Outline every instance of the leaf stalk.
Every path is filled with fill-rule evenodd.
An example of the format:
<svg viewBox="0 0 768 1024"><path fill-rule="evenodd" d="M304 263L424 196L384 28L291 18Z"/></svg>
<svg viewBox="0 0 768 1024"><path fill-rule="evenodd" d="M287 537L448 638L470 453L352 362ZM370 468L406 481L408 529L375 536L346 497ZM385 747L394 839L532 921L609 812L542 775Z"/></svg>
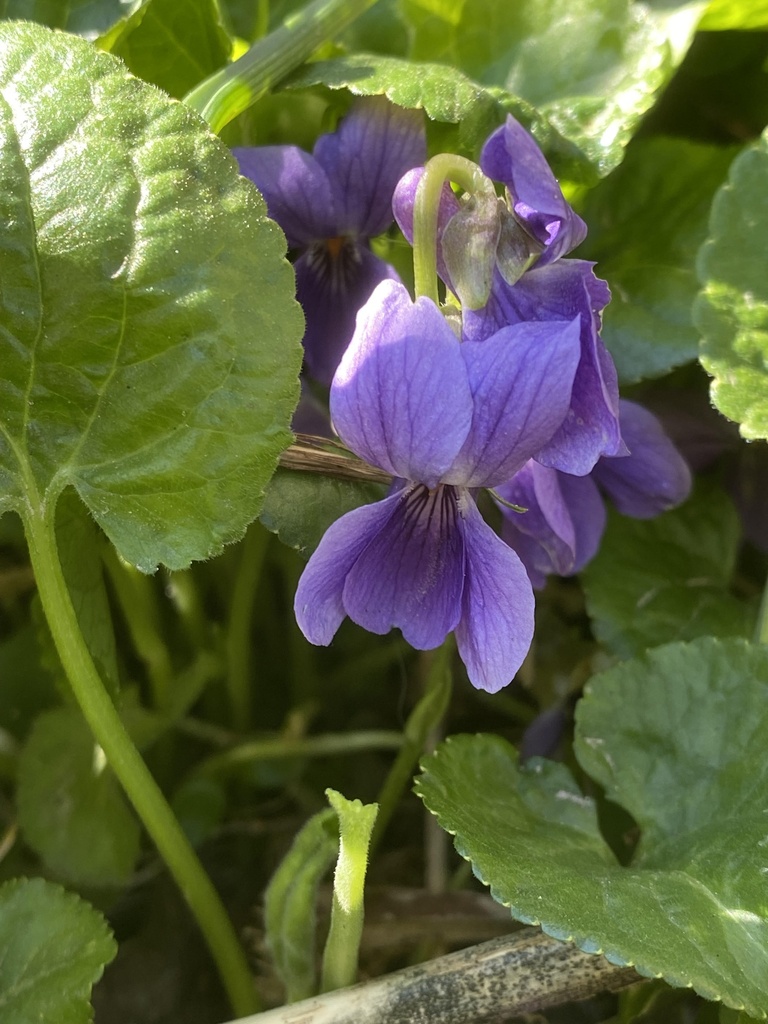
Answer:
<svg viewBox="0 0 768 1024"><path fill-rule="evenodd" d="M47 518L32 508L23 516L30 557L37 582L39 596L62 664L80 708L105 756L181 891L200 927L215 961L234 1010L240 1016L257 1012L259 1003L244 951L215 889L161 791L135 747L103 685L84 640L67 588L57 550L52 516Z"/></svg>

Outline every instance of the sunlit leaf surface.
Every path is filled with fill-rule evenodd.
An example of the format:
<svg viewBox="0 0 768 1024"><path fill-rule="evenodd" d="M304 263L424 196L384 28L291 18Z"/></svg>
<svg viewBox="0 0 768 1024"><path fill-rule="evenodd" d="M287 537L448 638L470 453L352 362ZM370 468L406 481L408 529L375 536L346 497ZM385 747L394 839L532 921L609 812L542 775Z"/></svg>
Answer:
<svg viewBox="0 0 768 1024"><path fill-rule="evenodd" d="M50 509L63 488L72 484L125 559L148 572L162 562L175 569L216 553L253 519L280 450L289 442L288 421L297 397L302 318L293 298L293 274L283 258L284 240L253 187L238 175L235 162L198 116L127 74L121 63L81 41L29 23L0 24L0 215L8 227L0 239L0 343L4 368L0 428L0 509Z"/></svg>
<svg viewBox="0 0 768 1024"><path fill-rule="evenodd" d="M621 664L591 680L577 713L576 753L583 767L603 785L609 798L632 813L644 832L632 864L622 868L599 833L594 803L580 792L565 766L537 759L518 767L515 749L498 737L487 735L450 737L424 764L417 791L499 902L506 904L517 919L540 925L549 934L620 964L634 965L644 976L657 976L765 1020L768 985L768 908L765 895L768 774L764 753L768 722L768 649L741 641L702 640L655 649L644 658Z"/></svg>

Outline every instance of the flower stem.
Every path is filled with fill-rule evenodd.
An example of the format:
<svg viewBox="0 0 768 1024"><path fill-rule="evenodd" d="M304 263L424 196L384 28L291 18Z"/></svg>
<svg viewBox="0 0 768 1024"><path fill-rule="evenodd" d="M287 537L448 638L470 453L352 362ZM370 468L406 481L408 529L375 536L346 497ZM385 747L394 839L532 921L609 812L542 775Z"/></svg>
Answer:
<svg viewBox="0 0 768 1024"><path fill-rule="evenodd" d="M414 204L413 232L414 236L414 276L416 297L425 296L438 304L437 280L437 248L440 201L444 184L451 181L457 184L466 192L471 194L488 191L489 180L475 163L455 154L443 153L431 158L427 163L417 189Z"/></svg>
<svg viewBox="0 0 768 1024"><path fill-rule="evenodd" d="M218 895L158 786L136 749L102 683L82 635L61 568L52 521L32 509L24 518L31 563L36 577L40 599L60 658L74 695L98 743L183 894L202 931L217 965L234 1010L240 1017L259 1010L257 995L244 952Z"/></svg>
<svg viewBox="0 0 768 1024"><path fill-rule="evenodd" d="M377 0L316 0L289 18L282 26L258 41L237 61L221 69L200 83L184 97L184 102L198 111L210 124L213 131L219 133L224 126L251 106L278 82L307 59L316 48L342 31L361 14L374 4Z"/></svg>

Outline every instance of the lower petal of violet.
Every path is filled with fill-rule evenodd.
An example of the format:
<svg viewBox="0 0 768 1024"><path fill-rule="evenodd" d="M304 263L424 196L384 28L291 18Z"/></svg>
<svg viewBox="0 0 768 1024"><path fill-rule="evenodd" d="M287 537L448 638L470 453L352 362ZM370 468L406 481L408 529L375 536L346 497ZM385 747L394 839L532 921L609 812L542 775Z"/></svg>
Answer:
<svg viewBox="0 0 768 1024"><path fill-rule="evenodd" d="M527 654L533 637L534 623L534 600L531 584L521 561L511 548L502 541L484 521L469 492L460 492L460 510L464 525L466 576L462 598L462 615L455 632L459 653L466 666L470 682L479 689L494 693L511 682Z"/></svg>
<svg viewBox="0 0 768 1024"><path fill-rule="evenodd" d="M294 608L297 622L303 634L312 644L328 646L347 613L343 600L343 593L348 573L366 547L378 536L399 508L400 494L395 494L381 501L352 510L333 523L326 532L309 561L299 581L295 597Z"/></svg>
<svg viewBox="0 0 768 1024"><path fill-rule="evenodd" d="M377 285L387 279L399 281L399 277L392 266L374 255L363 243L353 239L332 239L315 243L295 263L297 298L305 313L306 327L303 341L306 365L312 378L325 385L329 385L354 332L357 312L365 304Z"/></svg>
<svg viewBox="0 0 768 1024"><path fill-rule="evenodd" d="M522 559L534 587L543 588L548 575L568 576L578 572L596 553L605 525L605 510L597 488L591 478L570 476L531 462L510 481L496 489L502 498L527 509L523 514L503 508L502 537Z"/></svg>
<svg viewBox="0 0 768 1024"><path fill-rule="evenodd" d="M430 491L424 484L411 484L394 496L398 502L396 510L357 558L348 573L343 593L344 608L351 619L373 633L383 634L395 627L400 628L405 639L416 649L431 649L438 646L455 627L461 614L464 582L464 541L457 489L442 485Z"/></svg>

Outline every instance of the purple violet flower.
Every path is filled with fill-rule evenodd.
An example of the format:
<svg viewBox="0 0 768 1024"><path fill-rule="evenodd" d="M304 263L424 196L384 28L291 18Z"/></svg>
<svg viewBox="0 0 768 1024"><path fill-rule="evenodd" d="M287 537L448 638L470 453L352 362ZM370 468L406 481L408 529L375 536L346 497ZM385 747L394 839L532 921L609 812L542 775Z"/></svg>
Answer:
<svg viewBox="0 0 768 1024"><path fill-rule="evenodd" d="M508 480L548 441L566 415L579 356L579 323L534 323L506 327L482 344L460 342L438 308L423 296L413 303L403 285L385 280L358 315L356 330L331 387L331 413L337 432L352 451L395 478L389 497L349 512L330 527L308 563L297 588L294 611L303 634L314 644L328 645L346 615L373 633L382 634L397 626L415 649L434 649L453 630L472 684L493 693L511 681L528 650L533 634L533 594L521 561L481 518L472 491Z"/></svg>
<svg viewBox="0 0 768 1024"><path fill-rule="evenodd" d="M606 283L595 276L592 262L561 258L584 239L587 228L566 201L534 138L510 115L505 124L490 136L483 148L479 165L488 176L505 183L511 211L532 240L531 251L539 253L536 263L513 284L508 284L499 268L495 268L489 301L481 309L463 309L463 339L481 342L497 333L502 327L521 322L571 320L578 315L581 325L581 354L568 415L555 435L536 457L538 463L576 476L587 475L600 457L626 454L618 424L618 383L614 364L600 337L601 313L611 297ZM394 216L407 238L413 240L413 205L423 168L413 170L398 183L393 200ZM462 208L459 201L446 184L442 194L438 226L438 271L448 287L454 290L441 250L441 239L452 217Z"/></svg>
<svg viewBox="0 0 768 1024"><path fill-rule="evenodd" d="M622 514L641 519L653 517L681 503L690 493L691 474L686 462L666 435L657 418L637 403L620 400L620 417L622 436L629 449L627 457L601 459L589 476L572 476L530 461L510 480L495 490L506 501L527 509L523 514L502 507L504 519L501 535L518 554L526 567L533 586L541 589L548 574L567 576L578 573L596 553L605 525L606 515L600 491L606 494Z"/></svg>
<svg viewBox="0 0 768 1024"><path fill-rule="evenodd" d="M283 228L290 248L300 253L295 263L297 297L307 316L304 340L306 365L312 377L328 385L354 330L355 317L380 280L400 280L394 268L370 252L369 240L387 230L392 223L391 197L398 178L427 157L422 113L397 107L381 96L358 99L335 132L319 137L311 155L293 145L234 148L241 173L255 183L264 196L270 216Z"/></svg>

